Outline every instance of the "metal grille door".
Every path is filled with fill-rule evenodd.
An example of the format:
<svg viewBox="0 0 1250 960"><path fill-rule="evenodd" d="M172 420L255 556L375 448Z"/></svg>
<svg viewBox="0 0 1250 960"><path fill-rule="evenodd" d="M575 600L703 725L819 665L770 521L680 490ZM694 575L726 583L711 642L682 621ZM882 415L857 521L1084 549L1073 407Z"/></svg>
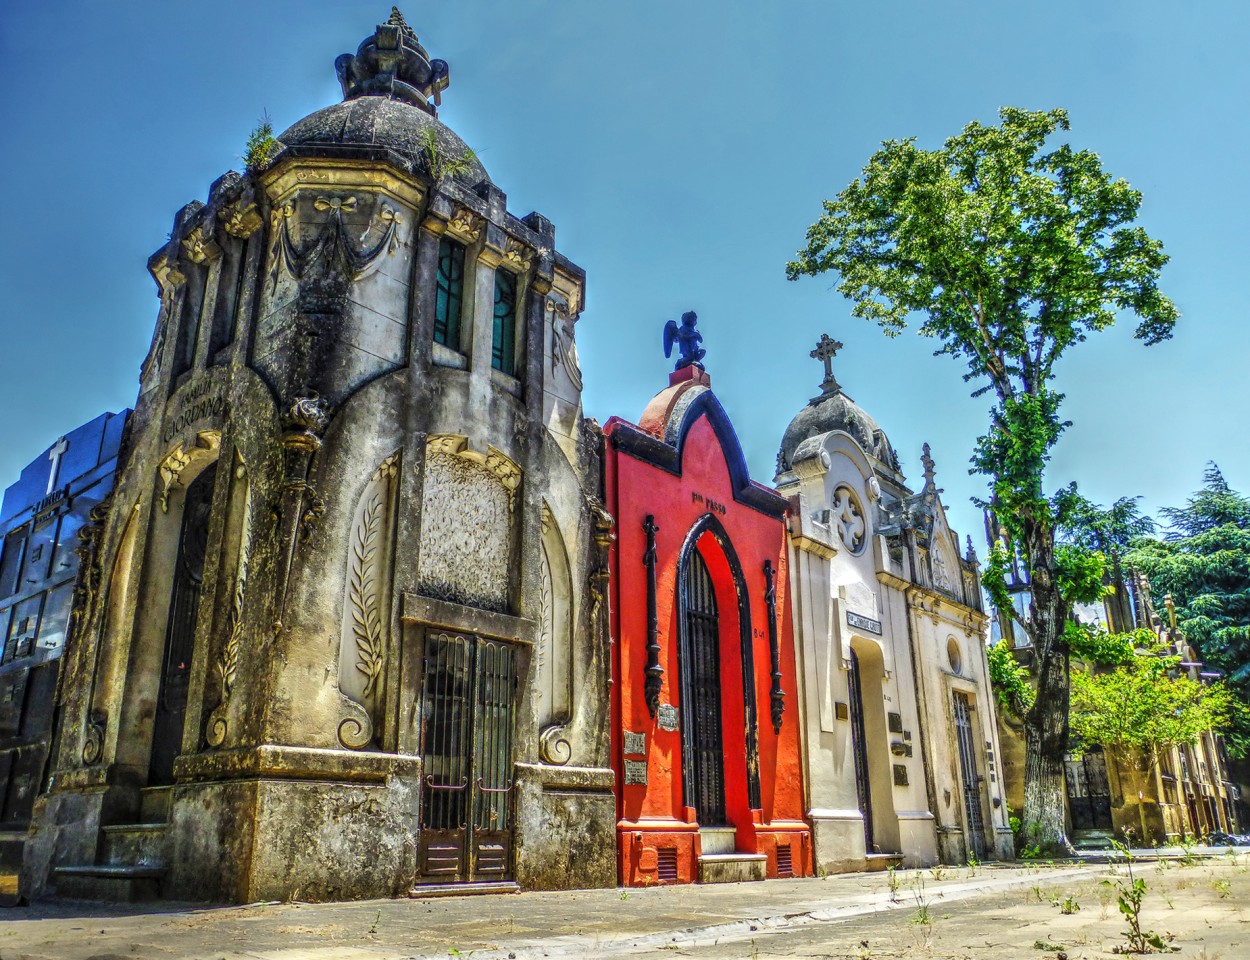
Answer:
<svg viewBox="0 0 1250 960"><path fill-rule="evenodd" d="M696 808L699 823L704 826L717 826L726 824L720 689L719 622L712 580L703 559L696 548L690 552L681 581L681 607L683 639L680 669L682 696L683 785L687 805Z"/></svg>
<svg viewBox="0 0 1250 960"><path fill-rule="evenodd" d="M1104 754L1097 748L1087 751L1082 758L1068 757L1065 763L1067 796L1073 830L1111 830L1113 826L1111 814L1110 793Z"/></svg>
<svg viewBox="0 0 1250 960"><path fill-rule="evenodd" d="M509 879L511 855L512 736L517 684L515 650L511 645L474 637L437 634L428 636L424 693L424 771L421 843L421 882L436 883Z"/></svg>
<svg viewBox="0 0 1250 960"><path fill-rule="evenodd" d="M858 799L864 822L865 848L868 854L877 852L874 835L870 784L861 675L858 657L852 649L848 680L852 727L854 763Z"/></svg>
<svg viewBox="0 0 1250 960"><path fill-rule="evenodd" d="M954 711L968 840L968 852L979 860L984 859L985 851L984 822L981 799L981 781L976 761L976 742L970 715L972 709L968 696L957 691L954 695Z"/></svg>
<svg viewBox="0 0 1250 960"><path fill-rule="evenodd" d="M153 742L148 783L153 786L173 784L173 764L181 750L196 626L206 552L216 465L212 464L199 474L187 489L169 609L160 690L154 720Z"/></svg>

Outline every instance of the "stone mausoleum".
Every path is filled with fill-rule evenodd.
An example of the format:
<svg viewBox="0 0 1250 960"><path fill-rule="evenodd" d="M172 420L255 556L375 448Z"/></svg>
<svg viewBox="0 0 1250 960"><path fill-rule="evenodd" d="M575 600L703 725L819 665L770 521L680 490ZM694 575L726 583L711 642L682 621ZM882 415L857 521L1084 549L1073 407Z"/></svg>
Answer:
<svg viewBox="0 0 1250 960"><path fill-rule="evenodd" d="M5 490L0 510L0 904L17 896L17 884L34 803L44 784L55 727L57 692L63 653L71 640L75 597L81 602L98 580L99 571L88 542L82 536L107 508L129 412L102 414L60 437L23 469L18 479Z"/></svg>
<svg viewBox="0 0 1250 960"><path fill-rule="evenodd" d="M804 818L800 715L795 706L798 686L787 589L786 499L750 479L740 443L701 363L685 357L636 424L614 417L604 427L607 502L618 523L618 539L612 550L615 665L613 692L614 764L617 770L620 881L629 885L750 880L809 875L811 860L810 830Z"/></svg>
<svg viewBox="0 0 1250 960"><path fill-rule="evenodd" d="M784 433L778 457L777 490L790 501L790 582L801 690L797 706L804 732L806 813L812 828L816 873L1006 858L1013 856L984 640L986 629L978 564L969 539L965 554L947 522L928 445L923 450L924 484L918 492L908 486L890 439L872 417L843 391L831 368L841 344L824 335L811 356L825 363L820 392L796 414Z"/></svg>
<svg viewBox="0 0 1250 960"><path fill-rule="evenodd" d="M496 884L536 888L609 886L616 878L616 821L609 753L608 554L613 525L600 503L600 432L582 414L575 327L583 305L584 272L557 250L554 225L536 212L519 219L469 147L436 116L450 73L396 13L336 64L345 99L290 126L272 158L243 174L228 173L177 214L169 240L149 261L161 303L111 507L89 535L101 576L86 601L64 671L60 739L27 845L23 881L27 895L160 896L225 901L383 897L406 893L415 885Z"/></svg>

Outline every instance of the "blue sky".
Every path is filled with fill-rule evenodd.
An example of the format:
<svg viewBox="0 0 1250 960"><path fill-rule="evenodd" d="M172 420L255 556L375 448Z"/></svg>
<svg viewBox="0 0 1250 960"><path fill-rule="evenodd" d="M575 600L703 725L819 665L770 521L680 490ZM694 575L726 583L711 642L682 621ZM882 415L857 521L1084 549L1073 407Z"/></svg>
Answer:
<svg viewBox="0 0 1250 960"><path fill-rule="evenodd" d="M1060 370L1071 427L1054 459L1050 486L1073 479L1096 501L1141 493L1149 510L1178 503L1199 484L1206 460L1217 459L1233 486L1250 491L1245 279L1250 256L1247 190L1250 5L1212 2L883 3L607 2L461 0L400 6L427 48L452 64L441 117L473 146L518 215L536 209L555 221L559 248L588 270L588 305L577 329L589 415L636 417L668 376L660 342L663 321L697 309L716 391L736 423L755 477L768 483L780 437L791 416L817 391L822 370L807 354L823 330L846 343L834 370L847 391L883 425L916 482L921 443L930 441L955 527L979 534L979 517L967 500L985 485L966 471L972 444L986 422L984 401L970 399L959 365L910 332L894 342L850 312L827 278L788 283L783 270L821 204L853 179L882 139L911 136L932 147L973 119L993 122L999 105L1070 110L1073 144L1099 151L1107 168L1145 193L1141 222L1172 254L1162 284L1184 313L1172 342L1149 349L1132 340L1129 320L1072 351ZM389 14L389 4L334 1L10 4L0 24L0 171L5 185L0 244L0 488L59 435L102 412L131 405L158 307L145 259L164 242L176 211L239 161L243 140L264 110L279 130L340 97L332 63Z"/></svg>

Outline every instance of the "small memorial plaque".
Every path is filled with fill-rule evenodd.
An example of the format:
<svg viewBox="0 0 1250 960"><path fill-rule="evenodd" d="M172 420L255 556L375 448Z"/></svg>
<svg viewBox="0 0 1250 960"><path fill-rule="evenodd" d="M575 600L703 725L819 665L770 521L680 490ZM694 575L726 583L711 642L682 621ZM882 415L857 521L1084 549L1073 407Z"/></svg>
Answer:
<svg viewBox="0 0 1250 960"><path fill-rule="evenodd" d="M658 709L657 714L657 719L660 729L668 731L676 731L679 727L679 713L678 708L670 704L661 704Z"/></svg>
<svg viewBox="0 0 1250 960"><path fill-rule="evenodd" d="M645 756L646 752L646 734L641 732L624 731L624 753L627 755L640 755Z"/></svg>
<svg viewBox="0 0 1250 960"><path fill-rule="evenodd" d="M893 768L894 786L907 786L909 782L908 777L908 771L906 766L902 764L894 764Z"/></svg>
<svg viewBox="0 0 1250 960"><path fill-rule="evenodd" d="M646 785L648 782L648 766L646 761L624 760L625 774L625 784L630 785Z"/></svg>
<svg viewBox="0 0 1250 960"><path fill-rule="evenodd" d="M901 714L896 712L888 712L888 730L892 733L903 733L903 724Z"/></svg>

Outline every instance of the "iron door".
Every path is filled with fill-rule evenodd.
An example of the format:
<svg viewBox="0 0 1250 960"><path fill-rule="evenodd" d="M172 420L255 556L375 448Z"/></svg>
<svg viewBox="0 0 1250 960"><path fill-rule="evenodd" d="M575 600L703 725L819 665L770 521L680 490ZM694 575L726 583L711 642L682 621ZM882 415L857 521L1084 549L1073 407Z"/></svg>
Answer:
<svg viewBox="0 0 1250 960"><path fill-rule="evenodd" d="M154 719L153 745L149 770L149 784L155 786L173 784L173 764L181 750L198 611L206 552L216 467L214 463L201 472L187 489L170 601L159 693Z"/></svg>
<svg viewBox="0 0 1250 960"><path fill-rule="evenodd" d="M851 664L848 677L856 784L859 803L864 822L865 848L868 854L877 852L874 835L866 735L860 668L857 655L851 650Z"/></svg>
<svg viewBox="0 0 1250 960"><path fill-rule="evenodd" d="M515 648L509 644L476 637L441 633L428 635L424 690L424 773L422 797L420 878L421 883L445 883L510 879L512 838L512 743L517 681Z"/></svg>
<svg viewBox="0 0 1250 960"><path fill-rule="evenodd" d="M1080 758L1069 756L1065 762L1066 786L1069 812L1073 830L1113 830L1109 785L1103 752L1098 748L1092 748Z"/></svg>
<svg viewBox="0 0 1250 960"><path fill-rule="evenodd" d="M968 853L979 861L985 858L984 822L981 798L981 782L976 759L976 740L970 714L973 709L966 693L955 692L954 697L954 710L968 843Z"/></svg>
<svg viewBox="0 0 1250 960"><path fill-rule="evenodd" d="M697 549L690 552L681 581L682 643L680 670L682 702L683 787L686 805L696 808L698 821L703 826L726 825L726 816L721 715L719 621L711 575Z"/></svg>

